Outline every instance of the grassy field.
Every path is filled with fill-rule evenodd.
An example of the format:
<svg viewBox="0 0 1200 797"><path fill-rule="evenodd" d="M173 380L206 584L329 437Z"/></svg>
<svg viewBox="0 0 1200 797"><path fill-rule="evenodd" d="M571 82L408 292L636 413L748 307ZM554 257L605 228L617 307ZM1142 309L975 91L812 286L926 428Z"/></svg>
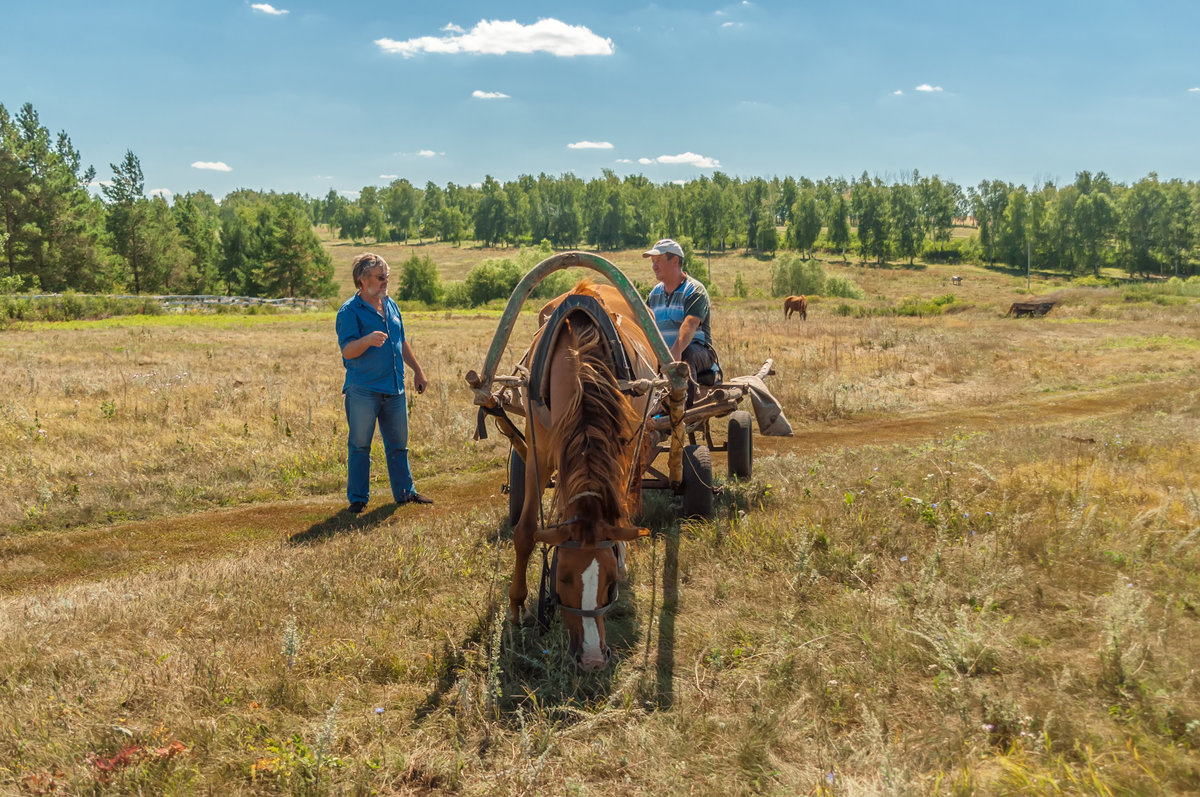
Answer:
<svg viewBox="0 0 1200 797"><path fill-rule="evenodd" d="M361 517L344 515L345 429L331 313L155 317L14 327L0 351L0 617L0 791L13 793L458 794L1172 794L1200 792L1200 487L1200 302L1182 297L1133 297L1117 289L1077 288L1034 277L1033 293L1060 301L1045 319L1004 318L1008 303L1023 296L1025 278L972 267L869 268L826 262L828 273L852 277L868 294L864 301L812 298L808 322L786 321L768 290L770 262L736 253L711 261L720 293L713 321L727 376L754 372L767 356L777 361L771 383L797 435L755 439L755 477L726 483L722 456L713 457L722 488L714 521L679 523L673 496L649 493L645 519L656 535L640 544L608 632L619 661L598 675L580 676L564 656L564 638L502 621L509 573L503 439L471 440L476 416L462 375L481 366L499 311L407 312L406 325L432 385L411 403L414 471L433 507L390 505L380 453L372 503ZM438 245L426 249L450 280L499 251ZM954 293L942 315L896 317L880 310ZM342 276L357 250L379 251L397 267L408 248L330 246ZM638 279L649 279L637 251L605 255ZM730 299L738 271L751 286L749 299ZM526 314L513 340L528 340L534 321Z"/></svg>

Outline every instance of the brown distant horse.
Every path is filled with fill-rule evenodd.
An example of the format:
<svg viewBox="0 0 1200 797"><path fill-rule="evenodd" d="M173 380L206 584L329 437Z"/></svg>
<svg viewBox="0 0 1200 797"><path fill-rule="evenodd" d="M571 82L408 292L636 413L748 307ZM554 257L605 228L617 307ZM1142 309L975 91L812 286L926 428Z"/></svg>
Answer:
<svg viewBox="0 0 1200 797"><path fill-rule="evenodd" d="M640 375L653 375L656 359L625 298L614 288L585 281L546 305L538 318L544 322L523 361L531 374L526 397L526 432L525 493L521 515L514 529L515 565L510 590L510 616L517 621L528 594L526 570L535 541L558 547L554 585L573 654L582 670L604 667L610 657L605 640L604 612L614 604L623 544L649 532L632 526L630 518L640 498L640 470L631 480L631 469L641 463L638 432L648 394L632 400L619 390L614 364L619 357ZM540 527L541 494L556 471L556 522ZM612 325L596 317L597 303ZM614 338L619 338L623 353L612 352Z"/></svg>
<svg viewBox="0 0 1200 797"><path fill-rule="evenodd" d="M798 313L802 320L806 320L807 316L807 301L804 295L798 296L789 296L785 299L784 306L785 319L789 319L793 312Z"/></svg>

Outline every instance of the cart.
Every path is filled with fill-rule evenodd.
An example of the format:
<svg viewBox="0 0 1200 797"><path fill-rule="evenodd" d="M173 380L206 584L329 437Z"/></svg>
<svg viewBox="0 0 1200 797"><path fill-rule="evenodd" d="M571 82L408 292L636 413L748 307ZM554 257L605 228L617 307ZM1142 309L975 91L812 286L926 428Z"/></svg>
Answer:
<svg viewBox="0 0 1200 797"><path fill-rule="evenodd" d="M649 438L649 455L642 460L642 488L671 489L682 496L682 515L686 517L712 517L714 491L711 462L711 451L726 451L731 478L750 478L753 464L753 438L750 412L738 408L743 399L752 394L748 379L760 380L773 373L773 361L768 358L755 376L699 388L693 406L685 408L689 370L686 363L673 360L648 308L623 272L607 260L595 254L576 251L555 255L541 262L522 278L510 296L481 372L470 371L465 375L479 409L475 439L487 438L486 417L491 416L512 445L508 471L509 520L514 526L521 513L524 492L526 445L523 434L510 416L525 416L525 394L530 388L531 372L521 369L513 375L495 374L520 311L541 279L558 270L582 267L599 273L618 289L633 310L636 322L648 339L657 359L658 375L650 379L617 379L622 391L638 397L654 390L643 431ZM725 443L715 443L712 434L713 421L728 417ZM662 453L668 454L666 473L656 468L654 463Z"/></svg>

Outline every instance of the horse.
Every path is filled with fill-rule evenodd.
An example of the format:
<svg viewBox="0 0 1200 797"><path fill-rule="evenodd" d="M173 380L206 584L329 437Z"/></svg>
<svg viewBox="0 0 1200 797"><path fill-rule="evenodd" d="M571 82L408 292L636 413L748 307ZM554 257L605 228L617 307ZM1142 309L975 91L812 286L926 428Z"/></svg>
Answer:
<svg viewBox="0 0 1200 797"><path fill-rule="evenodd" d="M784 306L785 319L789 319L793 312L797 312L802 320L806 320L807 316L807 301L804 295L798 296L789 296L785 299Z"/></svg>
<svg viewBox="0 0 1200 797"><path fill-rule="evenodd" d="M515 561L509 593L511 621L518 622L528 593L526 570L535 541L556 547L554 587L574 658L581 670L594 670L606 665L610 656L605 636L604 613L615 603L617 582L623 573L624 544L650 533L629 520L640 509L640 475L648 446L639 439L650 394L632 398L622 393L615 373L622 363L626 375L654 376L656 358L628 303L617 289L585 280L545 305L539 314L540 327L522 361L530 374L528 388L524 393L526 424L525 492L521 515L513 530ZM557 523L540 526L541 495L555 472Z"/></svg>

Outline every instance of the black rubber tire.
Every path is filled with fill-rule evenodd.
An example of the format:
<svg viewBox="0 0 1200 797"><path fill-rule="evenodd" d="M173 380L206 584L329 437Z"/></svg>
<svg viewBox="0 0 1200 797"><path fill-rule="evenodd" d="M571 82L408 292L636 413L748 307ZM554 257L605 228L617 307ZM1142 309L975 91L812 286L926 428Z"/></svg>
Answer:
<svg viewBox="0 0 1200 797"><path fill-rule="evenodd" d="M520 518L523 508L525 489L525 462L513 448L510 453L508 469L509 484L508 503L508 513L510 526L515 527Z"/></svg>
<svg viewBox="0 0 1200 797"><path fill-rule="evenodd" d="M738 410L731 414L728 423L727 450L728 472L731 478L748 479L752 476L753 458L753 445L751 419L750 413L744 410Z"/></svg>
<svg viewBox="0 0 1200 797"><path fill-rule="evenodd" d="M714 515L714 503L711 454L705 445L688 445L683 450L682 497L681 517L711 519Z"/></svg>

